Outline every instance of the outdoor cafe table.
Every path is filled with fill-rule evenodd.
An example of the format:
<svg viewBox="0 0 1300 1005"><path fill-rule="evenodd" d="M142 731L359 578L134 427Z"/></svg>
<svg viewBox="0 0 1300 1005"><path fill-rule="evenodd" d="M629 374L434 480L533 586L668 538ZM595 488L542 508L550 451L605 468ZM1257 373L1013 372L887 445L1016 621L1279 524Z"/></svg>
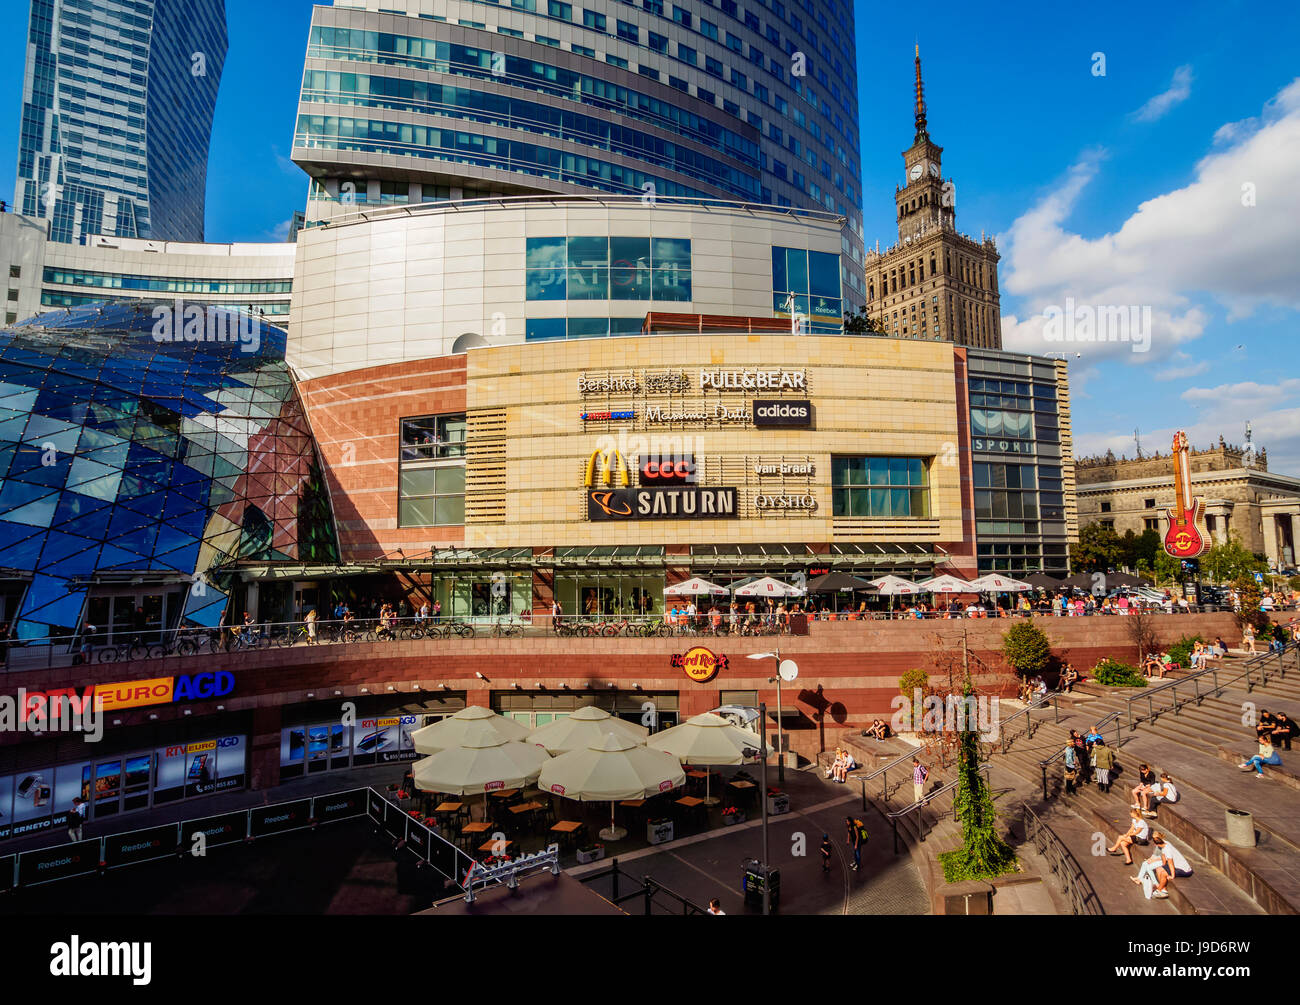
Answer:
<svg viewBox="0 0 1300 1005"><path fill-rule="evenodd" d="M493 854L504 854L510 851L515 842L511 840L497 839L484 842L478 849L481 852L485 852Z"/></svg>
<svg viewBox="0 0 1300 1005"><path fill-rule="evenodd" d="M500 790L490 793L491 798L506 799L516 796L520 790L516 788L512 788L512 789Z"/></svg>
<svg viewBox="0 0 1300 1005"><path fill-rule="evenodd" d="M688 795L677 799L675 803L683 808L691 817L702 816L706 813L706 805L704 800L700 798Z"/></svg>
<svg viewBox="0 0 1300 1005"><path fill-rule="evenodd" d="M579 832L583 830L585 825L582 821L568 820L563 820L556 823L550 828L550 832L559 835L562 842L566 842L576 840Z"/></svg>
<svg viewBox="0 0 1300 1005"><path fill-rule="evenodd" d="M435 813L440 813L453 814L458 812L463 808L463 803L456 801L445 801L435 807Z"/></svg>

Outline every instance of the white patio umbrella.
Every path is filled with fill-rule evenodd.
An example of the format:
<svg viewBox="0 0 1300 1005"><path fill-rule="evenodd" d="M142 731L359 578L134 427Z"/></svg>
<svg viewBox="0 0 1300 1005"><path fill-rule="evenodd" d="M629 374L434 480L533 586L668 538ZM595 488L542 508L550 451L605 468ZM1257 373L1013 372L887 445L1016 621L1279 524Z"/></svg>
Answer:
<svg viewBox="0 0 1300 1005"><path fill-rule="evenodd" d="M804 591L792 585L781 582L771 577L763 577L738 588L734 591L737 596L762 596L780 598L802 596Z"/></svg>
<svg viewBox="0 0 1300 1005"><path fill-rule="evenodd" d="M452 715L414 731L411 736L416 752L427 755L461 745L464 739L477 726L493 729L502 740L523 740L528 734L528 728L524 725L481 706L469 706Z"/></svg>
<svg viewBox="0 0 1300 1005"><path fill-rule="evenodd" d="M994 573L970 581L970 585L980 592L1024 592L1034 589L1031 585L1011 578Z"/></svg>
<svg viewBox="0 0 1300 1005"><path fill-rule="evenodd" d="M664 595L669 596L725 595L729 592L727 588L709 582L699 577L694 577L681 583L665 588Z"/></svg>
<svg viewBox="0 0 1300 1005"><path fill-rule="evenodd" d="M870 581L870 585L876 588L878 593L890 597L889 608L892 614L894 596L918 594L920 590L916 583L894 575L886 575L886 576Z"/></svg>
<svg viewBox="0 0 1300 1005"><path fill-rule="evenodd" d="M701 713L676 726L653 735L647 741L647 747L672 753L684 764L713 765L740 765L746 760L744 752L747 748L763 752L765 757L773 748L764 745L758 733L738 727L728 720L712 713ZM706 781L706 801L713 801L709 793L711 775Z"/></svg>
<svg viewBox="0 0 1300 1005"><path fill-rule="evenodd" d="M610 734L626 737L636 744L643 745L649 733L648 727L613 716L606 710L593 706L585 706L578 709L565 718L557 719L533 731L527 738L528 742L544 747L552 756L582 749Z"/></svg>
<svg viewBox="0 0 1300 1005"><path fill-rule="evenodd" d="M948 574L944 574L921 582L917 584L920 591L936 594L973 593L981 592L969 582Z"/></svg>
<svg viewBox="0 0 1300 1005"><path fill-rule="evenodd" d="M615 801L644 798L677 788L684 784L685 776L678 759L670 753L648 749L625 735L608 732L585 746L560 755L545 764L538 780L539 788L565 798L581 801L610 801L610 827L598 833L606 840L621 840L628 832L615 826Z"/></svg>
<svg viewBox="0 0 1300 1005"><path fill-rule="evenodd" d="M540 746L502 738L489 724L477 723L468 728L461 744L438 752L415 762L413 769L414 784L419 790L464 795L489 793L496 790L521 787L535 781L550 755Z"/></svg>

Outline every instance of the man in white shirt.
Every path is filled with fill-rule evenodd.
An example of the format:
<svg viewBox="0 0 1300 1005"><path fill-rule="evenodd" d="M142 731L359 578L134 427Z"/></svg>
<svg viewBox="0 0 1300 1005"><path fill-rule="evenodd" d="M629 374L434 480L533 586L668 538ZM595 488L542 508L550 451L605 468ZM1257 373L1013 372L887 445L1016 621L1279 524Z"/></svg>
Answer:
<svg viewBox="0 0 1300 1005"><path fill-rule="evenodd" d="M69 840L74 841L83 841L83 829L86 813L84 802L80 797L75 797L71 808L67 816L67 821Z"/></svg>
<svg viewBox="0 0 1300 1005"><path fill-rule="evenodd" d="M1183 877L1192 875L1192 867L1183 853L1164 837L1160 831L1152 832L1151 838L1154 848L1154 853L1142 866L1137 877L1131 878L1134 883L1142 886L1148 899L1167 899L1169 895L1166 888L1170 880L1176 876Z"/></svg>
<svg viewBox="0 0 1300 1005"><path fill-rule="evenodd" d="M693 600L690 600L686 611L688 619L688 624L693 628L696 626L697 608Z"/></svg>
<svg viewBox="0 0 1300 1005"><path fill-rule="evenodd" d="M709 915L724 916L725 912L721 908L720 898L713 898L710 902L707 912Z"/></svg>

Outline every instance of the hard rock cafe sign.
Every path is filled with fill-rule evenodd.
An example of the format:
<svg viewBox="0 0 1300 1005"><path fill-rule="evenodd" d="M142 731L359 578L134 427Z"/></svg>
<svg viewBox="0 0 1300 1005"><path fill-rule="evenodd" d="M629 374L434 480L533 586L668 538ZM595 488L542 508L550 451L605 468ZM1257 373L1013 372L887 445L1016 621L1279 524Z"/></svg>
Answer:
<svg viewBox="0 0 1300 1005"><path fill-rule="evenodd" d="M1203 497L1193 497L1192 492L1190 470L1190 452L1185 432L1180 430L1174 434L1172 453L1174 468L1175 499L1173 507L1166 511L1169 523L1164 539L1163 546L1166 553L1175 559L1190 560L1199 557L1208 548L1209 536L1204 517L1205 501Z"/></svg>

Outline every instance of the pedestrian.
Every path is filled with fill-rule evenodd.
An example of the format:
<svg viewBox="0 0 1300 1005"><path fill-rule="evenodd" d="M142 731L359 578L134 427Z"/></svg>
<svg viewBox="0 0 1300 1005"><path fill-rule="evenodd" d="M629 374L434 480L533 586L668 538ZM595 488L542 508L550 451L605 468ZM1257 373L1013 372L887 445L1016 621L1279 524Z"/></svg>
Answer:
<svg viewBox="0 0 1300 1005"><path fill-rule="evenodd" d="M851 867L854 871L858 870L861 864L862 846L866 839L866 827L862 821L850 815L845 817L847 832L847 842L852 850L854 861Z"/></svg>
<svg viewBox="0 0 1300 1005"><path fill-rule="evenodd" d="M1072 795L1076 793L1076 782L1078 778L1078 759L1075 744L1071 741L1066 743L1064 750L1064 780L1066 793Z"/></svg>
<svg viewBox="0 0 1300 1005"><path fill-rule="evenodd" d="M1125 858L1125 865L1132 865L1133 861L1131 852L1134 845L1146 845L1150 835L1150 827L1141 811L1135 807L1130 809L1131 822L1128 830L1117 837L1116 841L1107 849L1107 853L1112 856L1122 854Z"/></svg>
<svg viewBox="0 0 1300 1005"><path fill-rule="evenodd" d="M84 800L79 796L73 798L73 804L67 818L69 841L83 841L83 830L86 812Z"/></svg>
<svg viewBox="0 0 1300 1005"><path fill-rule="evenodd" d="M1098 789L1104 793L1108 792L1111 783L1110 776L1115 764L1115 755L1114 750L1106 745L1104 739L1099 737L1094 745L1092 755L1096 773Z"/></svg>
<svg viewBox="0 0 1300 1005"><path fill-rule="evenodd" d="M913 772L914 794L914 802L922 802L924 796L926 783L928 779L929 771L928 767L923 764L915 757L912 758Z"/></svg>
<svg viewBox="0 0 1300 1005"><path fill-rule="evenodd" d="M306 625L308 636L308 645L317 645L317 612L314 606L308 610L304 620Z"/></svg>
<svg viewBox="0 0 1300 1005"><path fill-rule="evenodd" d="M721 908L721 903L719 898L715 897L710 900L707 912L709 915L720 916L724 916L725 912Z"/></svg>
<svg viewBox="0 0 1300 1005"><path fill-rule="evenodd" d="M1286 750L1290 751L1292 740L1297 734L1297 727L1295 721L1291 720L1285 712L1279 712L1276 717L1273 735L1275 744L1281 743Z"/></svg>
<svg viewBox="0 0 1300 1005"><path fill-rule="evenodd" d="M830 869L831 856L833 849L833 845L828 833L824 833L820 847L822 859L822 869L824 873L829 873Z"/></svg>

